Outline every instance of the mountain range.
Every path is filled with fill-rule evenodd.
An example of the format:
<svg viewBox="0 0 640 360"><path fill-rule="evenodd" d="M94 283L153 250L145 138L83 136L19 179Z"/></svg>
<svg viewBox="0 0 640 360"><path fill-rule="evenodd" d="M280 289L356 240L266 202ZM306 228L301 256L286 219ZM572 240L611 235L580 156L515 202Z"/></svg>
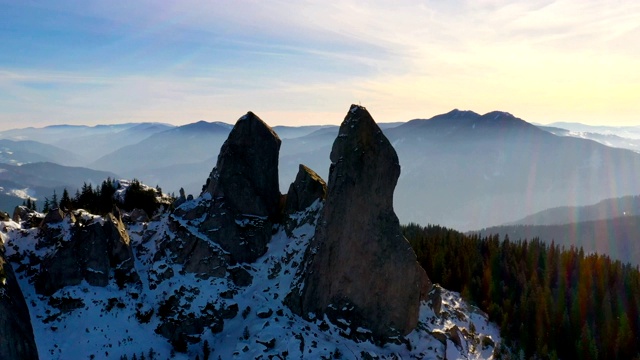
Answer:
<svg viewBox="0 0 640 360"><path fill-rule="evenodd" d="M39 199L41 205L46 196L50 200L55 190L59 198L66 188L71 195L85 183L90 184L99 184L109 177L114 178L118 177L110 172L94 170L81 167L68 167L49 162L37 162L18 165L0 164L0 210L11 211L17 206L22 204L27 198Z"/></svg>
<svg viewBox="0 0 640 360"><path fill-rule="evenodd" d="M634 180L640 172L640 154L629 150L615 148L581 137L574 131L532 125L508 113L496 111L481 115L471 111L454 110L428 119L417 119L400 123L381 124L381 128L396 148L403 165L394 202L401 222L435 223L463 230L470 230L507 223L552 207L589 205L604 199L639 194L640 189ZM180 188L197 196L202 190L202 180L208 176L208 168L215 163L217 152L231 129L231 124L201 121L196 123L175 127L162 124L132 124L96 127L57 126L40 129L31 128L0 133L0 137L48 141L73 154L94 155L81 164L87 167L112 173L119 177L136 178L153 185L159 185L164 191L177 193ZM282 191L295 178L298 163L307 164L325 178L331 165L328 155L338 130L337 126L273 127L283 134L280 161L280 182ZM93 148L91 144L110 143L103 139L111 139L109 152L106 145L92 152L80 150ZM592 131L611 132L611 128L588 128ZM35 195L39 200L50 194L37 191ZM632 137L634 127L622 132Z"/></svg>

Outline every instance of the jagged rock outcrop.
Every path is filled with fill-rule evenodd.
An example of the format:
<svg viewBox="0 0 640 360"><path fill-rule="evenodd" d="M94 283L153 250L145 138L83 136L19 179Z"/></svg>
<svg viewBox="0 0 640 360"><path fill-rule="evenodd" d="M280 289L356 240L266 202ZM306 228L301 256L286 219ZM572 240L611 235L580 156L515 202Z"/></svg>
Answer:
<svg viewBox="0 0 640 360"><path fill-rule="evenodd" d="M345 334L370 334L377 341L384 342L395 336L408 334L417 324L421 299L425 299L431 284L423 269L417 263L415 254L401 232L399 221L393 210L393 194L400 172L400 164L395 150L364 107L353 105L340 128L339 134L333 145L327 197L315 234L305 257L305 269L300 278L300 289L294 289L287 301L292 310L305 317L326 315L332 322L345 329Z"/></svg>
<svg viewBox="0 0 640 360"><path fill-rule="evenodd" d="M300 163L298 173L295 180L290 186L287 194L285 206L285 214L289 215L306 209L318 200L323 200L326 198L327 188L325 181L315 172L311 169Z"/></svg>
<svg viewBox="0 0 640 360"><path fill-rule="evenodd" d="M29 217L29 215L34 213L36 212L32 210L25 206L17 206L14 208L13 217L12 215L13 221L18 222L25 220Z"/></svg>
<svg viewBox="0 0 640 360"><path fill-rule="evenodd" d="M40 226L43 227L49 225L47 224L52 224L62 222L64 218L65 214L61 209L57 208L48 211Z"/></svg>
<svg viewBox="0 0 640 360"><path fill-rule="evenodd" d="M42 261L35 285L36 291L41 294L49 295L66 286L77 285L83 280L94 286L106 286L109 282L110 275L112 271L116 283L121 286L128 282L137 282L139 277L134 267L134 258L128 234L118 212L107 214L104 224L95 222L75 228L71 237L68 241L61 241L59 246L55 251ZM46 244L53 242L45 237L41 241Z"/></svg>
<svg viewBox="0 0 640 360"><path fill-rule="evenodd" d="M149 216L145 210L136 208L131 211L128 215L128 220L132 222L132 223L136 223L149 222L150 220Z"/></svg>
<svg viewBox="0 0 640 360"><path fill-rule="evenodd" d="M28 308L13 271L9 263L5 261L3 252L0 248L0 357L4 360L23 360L38 359L38 355Z"/></svg>
<svg viewBox="0 0 640 360"><path fill-rule="evenodd" d="M43 215L25 206L16 206L13 213L12 219L17 223L23 222L25 227L36 227L40 224L43 219Z"/></svg>
<svg viewBox="0 0 640 360"><path fill-rule="evenodd" d="M159 251L154 258L154 261L162 260L162 254L168 254L174 263L182 264L185 272L193 273L200 278L206 278L215 277L219 278L227 276L227 269L231 261L229 254L218 245L205 238L194 235L189 229L177 222L170 223L170 229L174 236L163 239L158 245ZM149 282L153 287L156 279L160 281L171 276L160 274L154 274L155 280ZM170 271L171 267L165 270Z"/></svg>
<svg viewBox="0 0 640 360"><path fill-rule="evenodd" d="M281 141L272 129L253 113L249 112L238 120L221 149L215 166L205 184L200 199L199 205L188 209L178 208L174 215L188 221L198 219L198 230L230 254L232 263L241 262L252 262L265 253L271 236L273 222L279 221L281 210L278 176L278 158Z"/></svg>
<svg viewBox="0 0 640 360"><path fill-rule="evenodd" d="M178 207L187 201L187 196L186 198L185 190L182 188L180 188L179 193L179 197L174 200L173 205L176 209Z"/></svg>
<svg viewBox="0 0 640 360"><path fill-rule="evenodd" d="M305 210L319 200L323 202L326 198L327 188L325 181L316 173L311 169L300 163L298 173L295 180L290 186L286 198L284 212L285 217L284 222L285 229L290 236L294 229L306 223L310 223L315 217L317 212L312 212L302 217L296 214Z"/></svg>

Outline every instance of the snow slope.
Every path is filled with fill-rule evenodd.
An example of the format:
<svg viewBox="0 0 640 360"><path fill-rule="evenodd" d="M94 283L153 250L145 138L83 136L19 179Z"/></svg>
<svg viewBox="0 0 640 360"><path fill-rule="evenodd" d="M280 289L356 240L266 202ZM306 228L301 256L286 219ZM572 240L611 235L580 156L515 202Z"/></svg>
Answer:
<svg viewBox="0 0 640 360"><path fill-rule="evenodd" d="M341 336L342 328L323 319L308 322L295 315L283 304L309 241L314 236L314 222L297 227L289 236L281 226L276 226L267 253L255 263L240 265L253 277L249 286L237 286L228 277L204 279L183 271L182 266L170 262L168 256L157 251L162 241L171 241L175 236L171 230L171 214L164 214L159 220L127 225L136 260L135 266L141 278L141 283L118 288L113 280L107 287L95 287L86 283L61 289L51 296L43 296L35 293L33 281L40 260L54 252L59 244L44 246L39 242L38 228L26 229L13 221L1 223L7 256L12 263L29 306L37 344L41 359L132 359L135 354L137 358L174 359L220 359L316 359L326 358L361 359L491 359L500 339L498 327L488 322L486 315L464 303L459 294L442 290L442 311L437 315L432 306L432 301L422 303L418 327L404 339L381 347L369 342L357 342ZM184 344L186 352L176 351L166 338L158 334L160 328L168 322L193 320L203 316L219 319L195 336L187 337ZM58 225L65 239L69 239L74 225L67 220ZM317 203L305 212L297 214L301 219L317 216L321 204ZM103 221L101 217L83 213L85 221ZM456 336L462 339L454 345ZM357 329L365 334L369 330Z"/></svg>

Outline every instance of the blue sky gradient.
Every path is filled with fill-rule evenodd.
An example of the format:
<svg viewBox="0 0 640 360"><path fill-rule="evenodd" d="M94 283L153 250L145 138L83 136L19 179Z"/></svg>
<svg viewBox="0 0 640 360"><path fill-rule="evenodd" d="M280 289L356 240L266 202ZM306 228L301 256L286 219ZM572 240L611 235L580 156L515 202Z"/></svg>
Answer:
<svg viewBox="0 0 640 360"><path fill-rule="evenodd" d="M634 1L559 0L551 1L368 1L223 1L175 0L107 1L0 1L0 129L57 124L87 124L153 121L181 124L202 120L232 122L250 109L270 124L298 125L340 122L352 102L366 105L378 121L400 121L427 117L456 108L485 112L502 109L531 122L569 121L610 125L640 125L640 5Z"/></svg>

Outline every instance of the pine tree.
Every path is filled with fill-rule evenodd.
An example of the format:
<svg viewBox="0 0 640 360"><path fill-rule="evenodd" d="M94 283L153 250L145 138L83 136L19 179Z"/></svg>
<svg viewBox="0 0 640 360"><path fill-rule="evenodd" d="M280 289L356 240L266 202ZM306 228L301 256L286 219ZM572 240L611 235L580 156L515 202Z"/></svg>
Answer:
<svg viewBox="0 0 640 360"><path fill-rule="evenodd" d="M68 192L66 188L64 188L62 196L59 204L60 208L64 211L68 211L72 210L72 202Z"/></svg>
<svg viewBox="0 0 640 360"><path fill-rule="evenodd" d="M58 208L59 206L58 199L55 189L53 192L51 203L51 208L54 209Z"/></svg>
<svg viewBox="0 0 640 360"><path fill-rule="evenodd" d="M46 214L47 213L50 211L50 201L46 196L43 204L43 208L42 212Z"/></svg>

